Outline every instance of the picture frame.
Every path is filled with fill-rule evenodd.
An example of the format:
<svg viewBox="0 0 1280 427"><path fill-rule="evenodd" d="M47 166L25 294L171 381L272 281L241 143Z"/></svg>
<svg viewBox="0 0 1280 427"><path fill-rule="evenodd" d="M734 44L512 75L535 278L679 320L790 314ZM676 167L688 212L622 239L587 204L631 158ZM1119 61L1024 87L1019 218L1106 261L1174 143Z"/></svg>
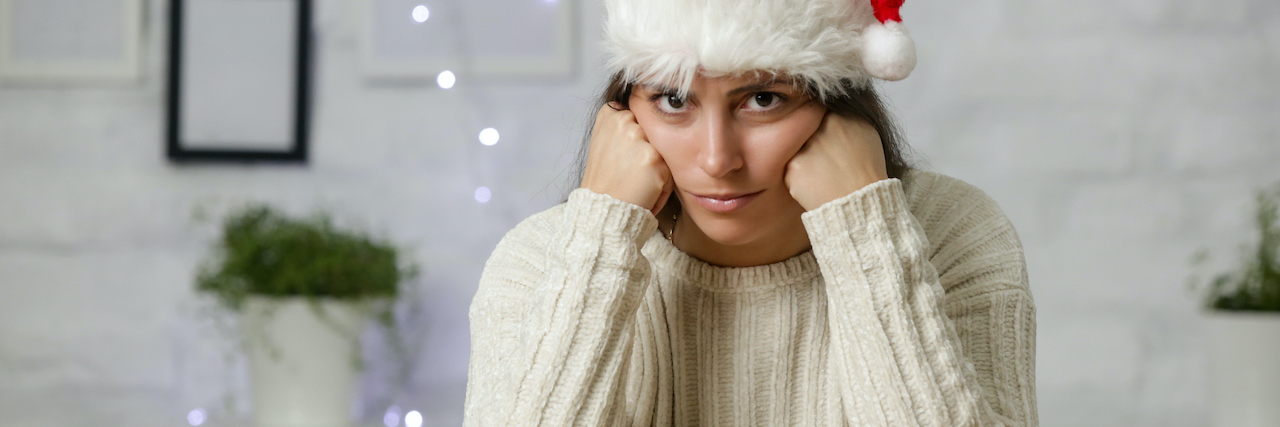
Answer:
<svg viewBox="0 0 1280 427"><path fill-rule="evenodd" d="M166 155L172 162L254 162L259 161L305 163L308 155L312 0L170 0L168 84L166 120Z"/></svg>
<svg viewBox="0 0 1280 427"><path fill-rule="evenodd" d="M63 84L133 84L138 82L142 73L141 40L143 17L143 0L120 0L89 2L70 0L0 0L0 83L22 85Z"/></svg>
<svg viewBox="0 0 1280 427"><path fill-rule="evenodd" d="M577 0L488 0L484 2L458 2L443 0L364 0L356 3L356 15L360 25L360 51L363 73L370 80L434 80L438 73L447 70L464 77L515 79L554 79L572 77L576 68L576 33ZM426 20L419 22L420 7L426 7Z"/></svg>

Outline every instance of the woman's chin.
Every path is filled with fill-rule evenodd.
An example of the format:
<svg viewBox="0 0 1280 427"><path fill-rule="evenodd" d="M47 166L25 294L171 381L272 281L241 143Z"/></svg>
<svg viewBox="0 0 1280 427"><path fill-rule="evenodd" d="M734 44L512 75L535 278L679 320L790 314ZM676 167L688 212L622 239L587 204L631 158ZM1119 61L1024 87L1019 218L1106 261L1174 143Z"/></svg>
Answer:
<svg viewBox="0 0 1280 427"><path fill-rule="evenodd" d="M741 221L737 221L721 219L712 219L707 221L696 221L699 228L709 239L720 245L729 246L738 246L745 245L757 240L761 237L761 227L742 223Z"/></svg>

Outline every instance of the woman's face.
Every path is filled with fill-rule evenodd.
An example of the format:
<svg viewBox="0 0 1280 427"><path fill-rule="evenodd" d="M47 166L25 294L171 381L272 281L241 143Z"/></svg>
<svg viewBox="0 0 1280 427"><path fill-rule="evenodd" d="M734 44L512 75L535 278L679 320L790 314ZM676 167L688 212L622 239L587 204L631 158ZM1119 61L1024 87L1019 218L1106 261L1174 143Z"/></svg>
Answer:
<svg viewBox="0 0 1280 427"><path fill-rule="evenodd" d="M805 211L791 196L784 182L786 165L820 125L826 109L790 81L765 75L724 78L697 77L685 98L678 98L675 91L637 84L632 91L629 106L652 146L661 154L672 174L685 217L693 221L705 236L722 245L736 246L769 241L785 233L804 232L798 216Z"/></svg>

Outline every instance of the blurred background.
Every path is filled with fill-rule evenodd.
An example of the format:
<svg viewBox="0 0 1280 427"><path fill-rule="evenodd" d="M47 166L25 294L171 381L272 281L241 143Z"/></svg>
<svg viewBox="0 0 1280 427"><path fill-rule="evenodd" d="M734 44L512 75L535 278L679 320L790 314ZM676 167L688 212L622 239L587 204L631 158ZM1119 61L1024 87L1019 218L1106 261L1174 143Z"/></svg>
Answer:
<svg viewBox="0 0 1280 427"><path fill-rule="evenodd" d="M244 202L263 201L297 215L322 210L406 248L421 267L410 310L401 311L413 361L405 387L391 387L376 362L361 381L360 417L378 426L388 403L421 413L421 426L460 426L469 346L467 310L485 260L503 234L521 219L563 201L592 100L604 84L601 0L316 0L312 3L309 132L306 162L175 162L166 157L170 1L68 0L1 0L10 63L32 45L53 57L123 56L135 68L52 78L13 74L0 83L0 426L184 426L196 410L211 422L235 417L226 400L243 401L245 374L203 315L192 281L217 232L216 225L192 219L199 209L217 214ZM1280 178L1280 3L1269 0L975 0L969 1L911 0L901 10L919 49L919 65L908 80L880 85L897 112L919 165L978 185L999 202L1023 238L1038 315L1038 398L1042 426L1209 426L1210 407L1200 300L1188 287L1193 252L1208 247L1211 269L1233 266L1237 246L1250 238L1253 193ZM119 45L85 33L90 27L125 36ZM518 2L536 2L551 12L513 10ZM65 13L55 21L37 11Z"/></svg>

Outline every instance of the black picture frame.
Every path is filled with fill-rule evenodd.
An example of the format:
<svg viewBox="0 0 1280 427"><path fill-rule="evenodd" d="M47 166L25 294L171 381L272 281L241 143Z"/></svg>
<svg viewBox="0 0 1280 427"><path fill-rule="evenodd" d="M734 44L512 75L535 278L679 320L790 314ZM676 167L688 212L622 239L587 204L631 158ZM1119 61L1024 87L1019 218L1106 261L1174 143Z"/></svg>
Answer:
<svg viewBox="0 0 1280 427"><path fill-rule="evenodd" d="M189 83L183 81L184 35L184 8L190 0L170 0L169 21L169 50L166 123L166 156L172 162L178 163L201 162L251 162L306 163L308 155L309 119L310 104L311 36L310 26L312 10L312 0L277 0L296 3L296 50L292 100L292 141L281 141L281 145L287 144L288 148L283 150L247 148L228 143L225 147L216 147L217 141L200 141L200 147L189 147L183 136L183 85Z"/></svg>

